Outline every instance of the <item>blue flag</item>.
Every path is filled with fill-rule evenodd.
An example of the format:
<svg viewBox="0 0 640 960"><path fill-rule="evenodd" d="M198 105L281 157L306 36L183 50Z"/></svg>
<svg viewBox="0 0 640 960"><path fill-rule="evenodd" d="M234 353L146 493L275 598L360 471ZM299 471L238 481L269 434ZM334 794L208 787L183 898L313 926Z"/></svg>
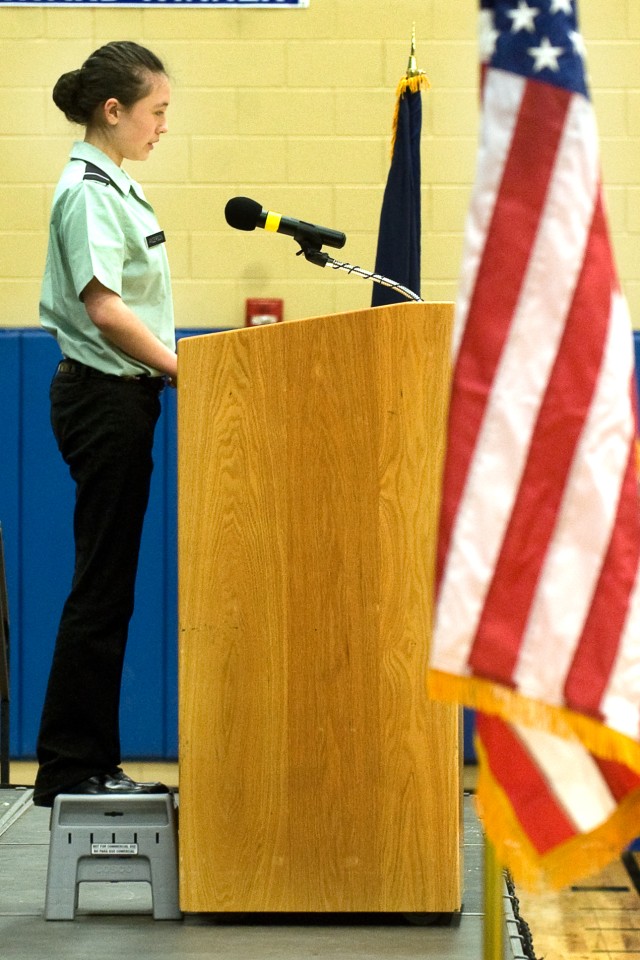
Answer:
<svg viewBox="0 0 640 960"><path fill-rule="evenodd" d="M421 88L429 84L423 73L416 76L403 78L398 87L391 164L382 204L375 267L375 272L404 286L420 295L421 225L421 176L420 139L422 123ZM371 306L377 306L405 302L406 298L389 288L374 283Z"/></svg>

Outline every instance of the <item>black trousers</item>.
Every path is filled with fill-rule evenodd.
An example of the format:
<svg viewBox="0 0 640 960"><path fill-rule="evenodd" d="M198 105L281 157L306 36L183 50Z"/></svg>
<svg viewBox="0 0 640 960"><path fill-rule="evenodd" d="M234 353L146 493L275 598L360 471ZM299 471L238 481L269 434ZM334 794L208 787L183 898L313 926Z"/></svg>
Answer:
<svg viewBox="0 0 640 960"><path fill-rule="evenodd" d="M75 565L71 590L63 609L45 698L37 746L39 766L34 792L37 799L51 796L97 773L114 772L120 762L119 712L121 679L130 618L133 612L135 584L143 522L149 495L154 430L160 411L161 378L126 379L108 376L74 363L63 363L51 382L51 422L58 445L76 486L74 519Z"/></svg>

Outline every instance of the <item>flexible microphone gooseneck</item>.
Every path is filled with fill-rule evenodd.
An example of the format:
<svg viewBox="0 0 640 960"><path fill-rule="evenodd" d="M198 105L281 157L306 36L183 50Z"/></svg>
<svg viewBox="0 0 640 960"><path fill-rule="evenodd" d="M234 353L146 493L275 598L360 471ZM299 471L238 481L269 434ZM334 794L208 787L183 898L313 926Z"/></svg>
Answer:
<svg viewBox="0 0 640 960"><path fill-rule="evenodd" d="M334 269L353 274L390 288L411 301L423 302L419 295L393 280L349 263L337 261L321 250L323 244L334 247L341 248L347 240L344 233L283 216L266 210L256 201L246 197L236 197L229 200L225 207L225 219L229 226L244 231L251 231L259 227L271 232L276 232L291 236L298 242L301 248L297 255L303 254L306 260L321 267L330 266Z"/></svg>

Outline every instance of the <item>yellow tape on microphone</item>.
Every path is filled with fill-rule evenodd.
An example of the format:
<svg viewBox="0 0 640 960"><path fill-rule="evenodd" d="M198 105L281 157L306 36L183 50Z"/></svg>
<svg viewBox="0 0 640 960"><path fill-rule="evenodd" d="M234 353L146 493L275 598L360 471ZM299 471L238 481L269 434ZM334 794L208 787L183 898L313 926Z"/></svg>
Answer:
<svg viewBox="0 0 640 960"><path fill-rule="evenodd" d="M280 226L282 215L272 212L268 212L266 218L264 226L265 230L273 232L277 232Z"/></svg>

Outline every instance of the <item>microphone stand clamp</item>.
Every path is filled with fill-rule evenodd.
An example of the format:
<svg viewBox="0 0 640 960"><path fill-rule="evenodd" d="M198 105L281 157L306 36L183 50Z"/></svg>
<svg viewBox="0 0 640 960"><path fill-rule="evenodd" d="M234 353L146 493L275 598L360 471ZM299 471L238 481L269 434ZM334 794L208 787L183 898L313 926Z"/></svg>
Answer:
<svg viewBox="0 0 640 960"><path fill-rule="evenodd" d="M327 253L322 252L322 240L318 232L313 225L309 224L301 223L294 234L294 240L299 244L300 248L296 255L298 256L303 255L310 262L322 267L324 267L330 258Z"/></svg>

